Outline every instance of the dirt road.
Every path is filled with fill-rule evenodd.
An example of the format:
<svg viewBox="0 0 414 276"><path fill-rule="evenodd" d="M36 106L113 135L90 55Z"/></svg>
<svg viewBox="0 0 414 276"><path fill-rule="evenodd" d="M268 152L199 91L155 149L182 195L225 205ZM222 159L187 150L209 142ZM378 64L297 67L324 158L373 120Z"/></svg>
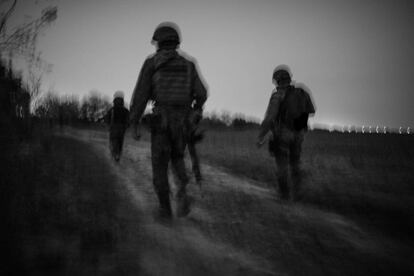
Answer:
<svg viewBox="0 0 414 276"><path fill-rule="evenodd" d="M123 260L127 266L129 262L137 262L143 274L148 275L338 275L364 275L392 273L405 274L411 257L401 258L401 249L405 247L375 233L370 233L354 222L338 214L322 211L316 208L298 203L282 202L278 200L274 191L247 179L232 175L214 166L203 164L203 174L205 179L201 191L192 179L188 187L188 192L195 200L190 215L185 218L176 219L170 224L160 223L154 215L157 208L157 200L152 187L152 176L149 144L145 142L137 142L127 137L124 149L124 154L119 164L111 161L108 150L106 133L96 131L72 130L65 131L65 135L84 141L105 158L118 178L116 190L128 200L127 204L131 209L131 216L126 211L123 218L128 220L129 235L123 239L122 250L126 252L136 252L140 257ZM171 176L172 196L174 196L174 181ZM139 224L136 219L133 214L139 214Z"/></svg>

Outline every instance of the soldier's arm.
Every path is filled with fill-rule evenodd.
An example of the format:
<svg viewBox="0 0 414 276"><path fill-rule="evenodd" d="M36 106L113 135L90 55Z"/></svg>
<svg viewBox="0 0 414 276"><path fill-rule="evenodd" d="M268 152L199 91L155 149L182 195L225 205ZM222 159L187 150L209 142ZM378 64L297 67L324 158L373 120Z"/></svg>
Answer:
<svg viewBox="0 0 414 276"><path fill-rule="evenodd" d="M275 92L277 93L273 93L269 101L269 102L265 115L265 117L261 124L258 138L261 142L262 141L266 134L270 131L276 117L278 113L280 105L282 98L282 96L280 92Z"/></svg>
<svg viewBox="0 0 414 276"><path fill-rule="evenodd" d="M193 77L192 83L193 81L193 91L192 91L195 102L194 105L194 110L200 113L201 116L203 108L205 102L206 102L208 96L207 94L207 90L200 78L199 74L198 74L196 66L192 63L193 71L192 69L193 74L192 79Z"/></svg>
<svg viewBox="0 0 414 276"><path fill-rule="evenodd" d="M147 59L144 63L142 67L135 87L132 95L129 114L130 122L134 124L138 123L146 107L147 103L151 96L151 80L153 71L153 67L151 59Z"/></svg>
<svg viewBox="0 0 414 276"><path fill-rule="evenodd" d="M311 97L307 92L306 94L307 98L306 105L306 110L307 108L306 112L313 115L315 112L315 108Z"/></svg>

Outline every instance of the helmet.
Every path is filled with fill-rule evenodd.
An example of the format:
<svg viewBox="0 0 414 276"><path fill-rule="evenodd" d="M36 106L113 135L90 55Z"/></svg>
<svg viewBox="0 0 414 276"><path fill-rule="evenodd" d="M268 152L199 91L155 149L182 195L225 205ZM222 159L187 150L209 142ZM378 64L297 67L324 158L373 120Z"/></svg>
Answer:
<svg viewBox="0 0 414 276"><path fill-rule="evenodd" d="M123 99L124 99L124 92L119 90L115 92L113 96L114 100L118 98Z"/></svg>
<svg viewBox="0 0 414 276"><path fill-rule="evenodd" d="M179 45L180 41L180 38L178 26L174 23L170 22L162 22L156 29L153 35L152 40L157 42L160 43L167 41L173 41L178 43Z"/></svg>
<svg viewBox="0 0 414 276"><path fill-rule="evenodd" d="M277 67L276 67L273 74L273 80L274 80L278 83L290 83L291 81L291 76L290 69L285 65L281 65Z"/></svg>

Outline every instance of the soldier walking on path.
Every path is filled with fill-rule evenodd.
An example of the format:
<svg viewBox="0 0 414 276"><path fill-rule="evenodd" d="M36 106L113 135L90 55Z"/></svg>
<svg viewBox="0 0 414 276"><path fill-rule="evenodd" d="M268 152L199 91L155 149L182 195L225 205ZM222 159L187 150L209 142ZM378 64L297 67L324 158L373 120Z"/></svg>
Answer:
<svg viewBox="0 0 414 276"><path fill-rule="evenodd" d="M266 134L271 131L273 136L269 142L269 149L276 160L278 171L278 182L280 195L282 199L289 199L290 189L288 184L289 170L290 168L295 200L301 196L301 172L300 165L301 149L304 138L304 134L307 129L308 116L315 113L315 109L309 93L303 89L292 85L290 71L287 66L281 65L274 70L273 77L273 81L276 85L276 89L271 96L264 119L261 124L260 132L258 136L257 143L259 147L264 143Z"/></svg>
<svg viewBox="0 0 414 276"><path fill-rule="evenodd" d="M112 156L116 162L119 162L122 152L124 136L125 132L129 125L129 113L128 109L124 107L124 95L122 91L115 91L114 96L113 105L103 118L105 122L109 125L109 129L110 151Z"/></svg>
<svg viewBox="0 0 414 276"><path fill-rule="evenodd" d="M153 102L153 108L151 118L151 145L153 180L154 188L159 200L161 217L172 217L170 198L170 189L168 181L168 167L170 159L178 181L176 197L177 201L176 216L186 216L190 211L190 205L186 190L188 179L184 162L184 151L188 141L190 126L195 123L190 120L201 117L204 104L207 98L207 91L200 78L194 62L177 51L180 41L178 27L172 23L162 23L156 29L152 39L157 49L156 53L147 58L142 67L132 96L130 111L130 117L134 127L134 134L138 140L137 126L149 100Z"/></svg>

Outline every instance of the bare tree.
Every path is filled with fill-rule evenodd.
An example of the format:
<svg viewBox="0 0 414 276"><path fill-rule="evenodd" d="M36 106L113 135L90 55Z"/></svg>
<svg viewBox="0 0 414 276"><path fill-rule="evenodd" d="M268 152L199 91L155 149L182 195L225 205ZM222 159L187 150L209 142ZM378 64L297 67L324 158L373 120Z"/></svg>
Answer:
<svg viewBox="0 0 414 276"><path fill-rule="evenodd" d="M35 112L35 114L41 117L49 119L54 119L55 121L58 117L60 102L59 97L54 92L50 91L46 94L46 95L42 97L41 101Z"/></svg>
<svg viewBox="0 0 414 276"><path fill-rule="evenodd" d="M12 4L2 17L0 21L0 34L2 34L4 29L5 29L6 23L8 19L10 17L14 10L16 6L17 2L17 0L14 0ZM8 1L2 0L0 3L1 4Z"/></svg>
<svg viewBox="0 0 414 276"><path fill-rule="evenodd" d="M44 9L39 17L26 23L23 23L11 29L9 33L7 29L7 23L15 10L18 0L14 0L5 13L0 15L0 53L4 54L8 53L12 55L17 55L26 58L30 64L33 64L37 66L43 66L40 54L36 50L36 44L39 32L51 23L57 19L57 6L51 6ZM2 0L0 3L4 5L7 1Z"/></svg>
<svg viewBox="0 0 414 276"><path fill-rule="evenodd" d="M4 12L0 14L0 57L8 56L11 61L15 57L17 57L25 59L27 63L27 80L25 81L24 88L29 92L31 101L31 107L34 108L41 92L42 77L44 72L47 72L51 70L51 65L41 59L41 53L36 50L37 39L41 30L57 19L57 6L49 6L42 11L40 16L35 19L28 22L22 23L12 28L8 28L8 22L15 12L18 0L0 0L0 6L5 7L9 6Z"/></svg>
<svg viewBox="0 0 414 276"><path fill-rule="evenodd" d="M30 70L28 73L28 77L26 82L25 85L25 89L29 92L31 101L31 108L33 109L36 105L41 93L42 78L43 74L42 71L38 72L33 71L35 70Z"/></svg>
<svg viewBox="0 0 414 276"><path fill-rule="evenodd" d="M105 112L110 108L111 104L108 98L102 95L99 91L93 90L89 92L89 95L84 98L80 109L80 116L82 120L91 122L95 122L104 116Z"/></svg>

